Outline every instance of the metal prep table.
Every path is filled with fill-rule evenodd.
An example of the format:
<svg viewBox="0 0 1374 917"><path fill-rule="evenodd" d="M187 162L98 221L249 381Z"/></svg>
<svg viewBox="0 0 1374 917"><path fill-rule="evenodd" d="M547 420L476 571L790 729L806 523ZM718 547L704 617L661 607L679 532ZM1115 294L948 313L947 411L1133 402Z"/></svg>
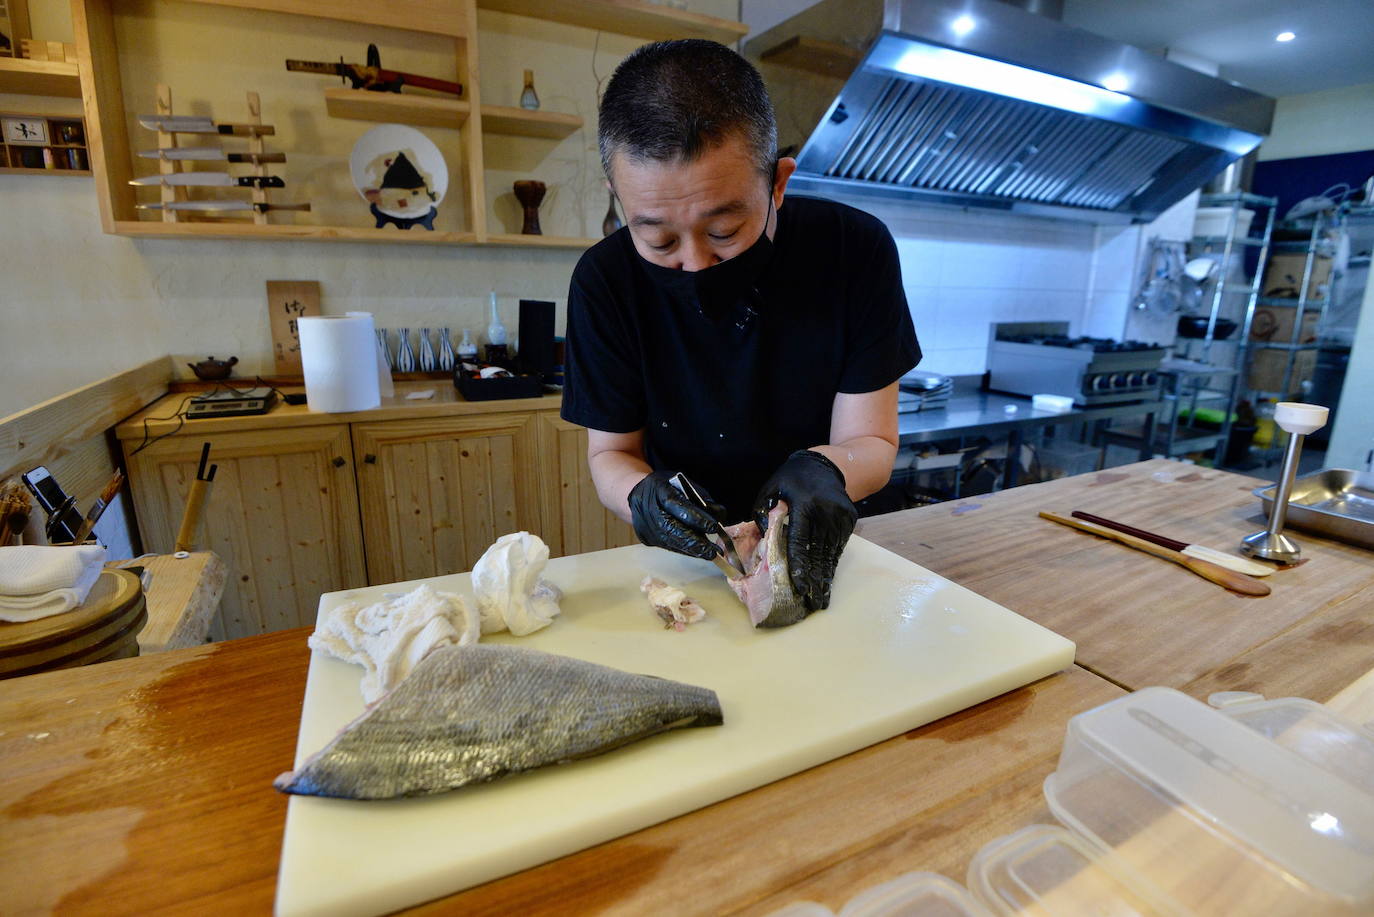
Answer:
<svg viewBox="0 0 1374 917"><path fill-rule="evenodd" d="M1053 425L1072 422L1091 422L1100 426L1110 419L1122 417L1143 417L1145 434L1140 449L1140 460L1149 460L1157 414L1167 409L1166 401L1160 400L1075 408L1064 412L1033 410L1029 397L998 394L980 390L956 379L954 390L945 408L902 414L898 418L899 447L969 436L988 436L1007 435L1007 456L1014 456L1021 447L1024 432ZM1016 462L1008 460L1004 474L1003 487L1016 486ZM1006 406L1016 406L1016 413L1007 413Z"/></svg>

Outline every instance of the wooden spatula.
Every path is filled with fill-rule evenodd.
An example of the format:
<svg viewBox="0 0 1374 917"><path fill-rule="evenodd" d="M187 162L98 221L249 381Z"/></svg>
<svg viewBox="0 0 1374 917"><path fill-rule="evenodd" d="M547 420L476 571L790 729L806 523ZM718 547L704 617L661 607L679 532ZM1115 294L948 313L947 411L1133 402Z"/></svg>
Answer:
<svg viewBox="0 0 1374 917"><path fill-rule="evenodd" d="M1157 545L1134 536L1078 519L1046 511L1040 511L1040 517L1108 539L1117 541L1130 547L1183 566L1198 575L1230 590L1248 596L1268 596L1271 590L1269 585L1252 577L1222 567L1212 562L1189 556L1177 551Z"/></svg>

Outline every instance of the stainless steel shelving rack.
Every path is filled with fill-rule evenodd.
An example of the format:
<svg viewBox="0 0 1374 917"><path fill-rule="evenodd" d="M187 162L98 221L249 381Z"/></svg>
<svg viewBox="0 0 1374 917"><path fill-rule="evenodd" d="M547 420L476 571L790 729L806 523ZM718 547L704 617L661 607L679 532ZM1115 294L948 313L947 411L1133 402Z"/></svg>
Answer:
<svg viewBox="0 0 1374 917"><path fill-rule="evenodd" d="M1200 339L1177 338L1175 367L1162 366L1163 398L1168 405L1167 414L1157 426L1150 451L1171 457L1213 450L1215 462L1221 465L1232 424L1232 418L1247 367L1249 334L1259 295L1276 215L1277 199L1240 192L1200 196L1199 206L1231 208L1224 235L1195 237L1188 243L1191 257L1210 255L1218 261L1205 335ZM1244 296L1243 316L1237 319L1236 337L1224 341L1216 337L1217 324L1228 312L1241 313L1240 307L1230 307L1231 297ZM1103 431L1101 435L1106 442L1133 447L1139 445L1143 430L1129 428ZM1201 405L1220 407L1223 420L1219 430L1197 426L1196 411ZM1258 222L1264 226L1260 235L1236 235L1242 209L1255 210L1250 232ZM1247 281L1244 267L1246 251L1257 249L1257 268ZM1218 361L1214 352L1218 345L1237 348L1234 355ZM1188 422L1179 421L1180 407L1190 407Z"/></svg>

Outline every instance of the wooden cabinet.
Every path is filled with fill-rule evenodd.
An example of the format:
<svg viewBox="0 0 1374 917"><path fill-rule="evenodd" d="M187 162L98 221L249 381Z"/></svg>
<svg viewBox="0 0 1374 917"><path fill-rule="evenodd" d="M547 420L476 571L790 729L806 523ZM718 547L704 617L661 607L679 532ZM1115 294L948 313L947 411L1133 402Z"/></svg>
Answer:
<svg viewBox="0 0 1374 917"><path fill-rule="evenodd" d="M535 413L513 413L398 420L353 424L353 438L366 547L368 579L376 584L468 571L497 537L519 530L541 534L540 504Z"/></svg>
<svg viewBox="0 0 1374 917"><path fill-rule="evenodd" d="M631 526L604 508L593 485L587 461L587 429L564 421L554 412L538 414L538 434L542 489L543 538L549 546L552 556L561 556L638 543Z"/></svg>
<svg viewBox="0 0 1374 917"><path fill-rule="evenodd" d="M220 614L210 633L218 640L314 624L319 594L368 584L383 584L468 571L499 536L522 530L541 536L556 557L636 543L631 527L601 507L588 470L586 430L560 420L556 397L501 404L465 402L451 389L420 405L405 400L401 390L426 383L400 383L393 403L371 411L340 415L310 413L306 407L281 405L262 417L217 418L180 424L168 418L167 402L158 402L121 424L116 433L124 442L136 512L146 551L171 552L203 441L212 443L211 461L218 465L197 545L220 554L230 571ZM153 445L135 452L151 436Z"/></svg>
<svg viewBox="0 0 1374 917"><path fill-rule="evenodd" d="M134 455L137 438L125 443L134 500L146 551L171 552L204 440L213 442L211 460L218 467L205 507L197 545L219 553L230 570L219 615L211 629L212 639L225 639L314 624L319 594L364 585L363 545L349 428L345 423L288 429L168 436Z"/></svg>

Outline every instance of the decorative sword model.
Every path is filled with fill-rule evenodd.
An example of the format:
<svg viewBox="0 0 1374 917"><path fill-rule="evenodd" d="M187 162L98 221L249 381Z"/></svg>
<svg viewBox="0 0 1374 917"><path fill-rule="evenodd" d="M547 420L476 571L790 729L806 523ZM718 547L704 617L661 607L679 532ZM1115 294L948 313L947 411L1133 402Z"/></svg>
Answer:
<svg viewBox="0 0 1374 917"><path fill-rule="evenodd" d="M352 84L351 88L400 93L403 85L429 89L452 94L461 97L463 93L462 83L449 81L402 72L383 69L380 64L380 56L376 44L368 44L366 65L343 62L342 56L338 63L291 60L285 62L288 71L337 75Z"/></svg>

